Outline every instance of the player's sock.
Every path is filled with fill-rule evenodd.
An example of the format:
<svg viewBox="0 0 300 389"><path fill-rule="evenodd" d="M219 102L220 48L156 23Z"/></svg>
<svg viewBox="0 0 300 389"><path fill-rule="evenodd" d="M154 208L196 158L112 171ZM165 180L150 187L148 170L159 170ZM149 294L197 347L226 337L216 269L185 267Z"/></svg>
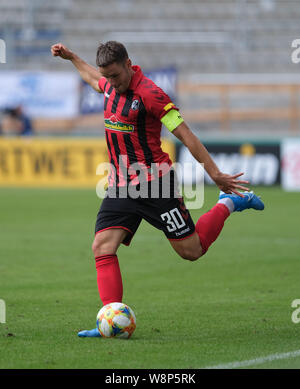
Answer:
<svg viewBox="0 0 300 389"><path fill-rule="evenodd" d="M234 204L233 200L231 198L227 197L226 198L222 198L218 200L217 204L224 204L228 209L230 213L234 212L235 207Z"/></svg>
<svg viewBox="0 0 300 389"><path fill-rule="evenodd" d="M203 255L205 254L212 243L216 240L220 233L224 225L225 221L230 214L230 212L226 205L218 203L209 211L201 216L196 224L196 231L200 239L200 242L202 247Z"/></svg>
<svg viewBox="0 0 300 389"><path fill-rule="evenodd" d="M122 278L121 275L118 259L116 255L103 255L95 258L96 262L97 276L97 281L99 294L103 304L103 306L112 302L122 302L123 292ZM85 330L78 332L78 337L101 337L101 336L97 328L90 330Z"/></svg>
<svg viewBox="0 0 300 389"><path fill-rule="evenodd" d="M100 298L103 304L103 306L109 303L114 302L122 302L123 292L123 287L121 274L117 255L103 255L95 258L96 262L97 276L97 281Z"/></svg>

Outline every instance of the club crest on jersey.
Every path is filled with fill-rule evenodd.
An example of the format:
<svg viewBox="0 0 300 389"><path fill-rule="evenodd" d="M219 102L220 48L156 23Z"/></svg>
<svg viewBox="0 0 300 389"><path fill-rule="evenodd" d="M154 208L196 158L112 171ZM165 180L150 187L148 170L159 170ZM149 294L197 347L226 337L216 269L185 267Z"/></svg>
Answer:
<svg viewBox="0 0 300 389"><path fill-rule="evenodd" d="M135 99L135 101L134 99L131 105L131 109L133 110L137 110L139 106L139 100Z"/></svg>
<svg viewBox="0 0 300 389"><path fill-rule="evenodd" d="M109 118L104 119L105 124L105 128L116 131L124 132L128 132L129 133L134 131L134 125L125 123L122 122L117 120L117 118L113 115Z"/></svg>

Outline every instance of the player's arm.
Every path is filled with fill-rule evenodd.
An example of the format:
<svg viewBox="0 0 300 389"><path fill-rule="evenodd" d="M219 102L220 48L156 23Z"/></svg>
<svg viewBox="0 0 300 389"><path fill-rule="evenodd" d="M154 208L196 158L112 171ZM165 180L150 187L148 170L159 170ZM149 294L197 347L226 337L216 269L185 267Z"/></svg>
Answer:
<svg viewBox="0 0 300 389"><path fill-rule="evenodd" d="M99 80L101 76L98 70L84 61L78 56L73 52L61 43L58 43L51 46L51 52L53 56L58 56L66 60L70 60L76 68L84 81L86 82L94 89L98 92L103 93L99 86Z"/></svg>
<svg viewBox="0 0 300 389"><path fill-rule="evenodd" d="M239 194L237 190L250 190L240 184L247 184L250 182L243 180L236 180L240 176L244 174L242 173L231 175L222 173L218 168L205 147L197 137L193 133L186 124L178 111L173 109L166 114L161 120L164 125L186 146L197 161L203 164L206 171L219 188L226 193L234 193Z"/></svg>

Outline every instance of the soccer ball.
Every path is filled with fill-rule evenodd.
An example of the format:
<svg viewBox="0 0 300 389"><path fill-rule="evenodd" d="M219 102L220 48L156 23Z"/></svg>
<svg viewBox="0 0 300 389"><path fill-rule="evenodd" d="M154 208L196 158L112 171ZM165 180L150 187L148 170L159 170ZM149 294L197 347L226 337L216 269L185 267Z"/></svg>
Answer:
<svg viewBox="0 0 300 389"><path fill-rule="evenodd" d="M110 338L114 337L121 338L130 338L136 327L136 319L135 315L133 311L130 307L123 303L118 302L114 302L106 305L101 308L97 315L97 327L101 335L106 338Z"/></svg>

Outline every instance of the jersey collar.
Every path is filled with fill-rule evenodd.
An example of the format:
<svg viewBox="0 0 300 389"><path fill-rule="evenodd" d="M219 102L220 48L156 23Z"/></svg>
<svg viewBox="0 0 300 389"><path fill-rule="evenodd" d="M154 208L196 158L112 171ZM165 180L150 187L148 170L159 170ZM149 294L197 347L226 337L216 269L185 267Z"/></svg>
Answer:
<svg viewBox="0 0 300 389"><path fill-rule="evenodd" d="M130 84L128 89L135 90L138 85L142 79L143 78L143 74L141 69L140 66L136 65L134 65L133 64L132 69L134 72L133 76L132 76Z"/></svg>

